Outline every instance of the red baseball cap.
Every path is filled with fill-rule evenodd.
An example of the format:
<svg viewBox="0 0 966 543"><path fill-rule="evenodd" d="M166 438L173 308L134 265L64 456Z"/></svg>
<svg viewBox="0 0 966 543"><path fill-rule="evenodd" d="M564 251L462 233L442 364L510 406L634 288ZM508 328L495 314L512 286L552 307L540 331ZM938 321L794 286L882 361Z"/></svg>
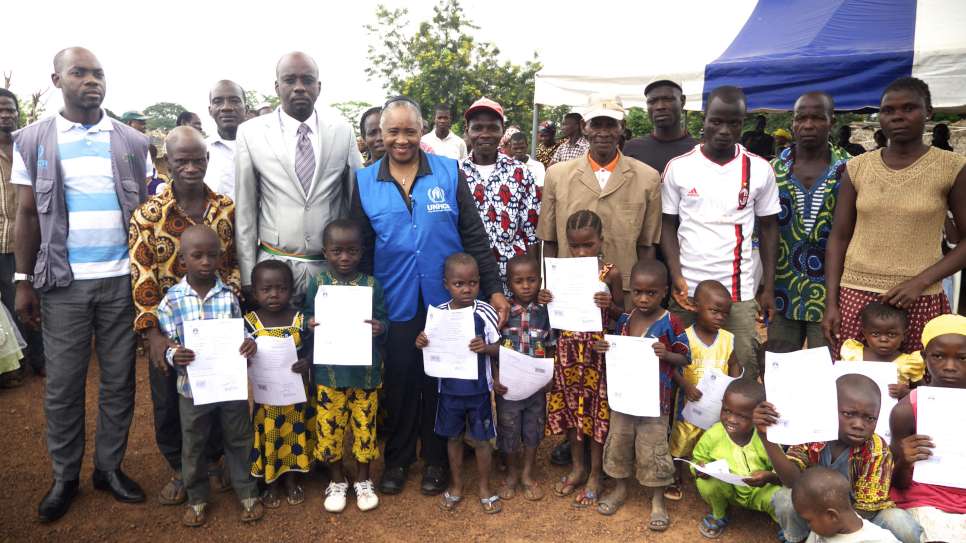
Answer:
<svg viewBox="0 0 966 543"><path fill-rule="evenodd" d="M464 113L464 119L468 120L471 114L483 110L491 111L498 115L502 121L504 118L504 114L502 106L498 103L486 97L482 97L474 102Z"/></svg>

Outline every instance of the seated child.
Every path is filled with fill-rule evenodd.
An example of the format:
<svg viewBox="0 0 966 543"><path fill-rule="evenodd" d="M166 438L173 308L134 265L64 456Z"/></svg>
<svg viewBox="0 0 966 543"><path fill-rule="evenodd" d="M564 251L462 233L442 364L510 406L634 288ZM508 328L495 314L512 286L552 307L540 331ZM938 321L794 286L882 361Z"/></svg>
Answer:
<svg viewBox="0 0 966 543"><path fill-rule="evenodd" d="M922 483L911 480L916 463L929 458L935 445L929 436L916 433L917 391L913 390L893 408L890 420L893 450L896 460L891 496L899 507L908 511L922 526L924 541L966 541L966 489ZM966 388L966 316L946 314L935 318L926 324L922 332L923 356L931 377L931 387Z"/></svg>
<svg viewBox="0 0 966 543"><path fill-rule="evenodd" d="M476 336L467 347L478 355L478 376L474 380L439 378L439 395L435 426L435 433L447 439L447 451L451 474L449 487L443 494L440 506L443 511L454 512L463 497L463 433L468 434L474 447L477 466L480 501L484 513L493 514L502 510L499 496L490 492L489 477L492 460L492 447L490 443L496 436L490 392L497 377L490 362L498 355L500 338L497 313L490 304L477 300L479 292L479 272L476 260L466 253L455 253L447 258L444 265L444 286L453 298L438 308L450 311L473 306ZM416 346L422 350L429 345L429 339L423 330L417 337Z"/></svg>
<svg viewBox="0 0 966 543"><path fill-rule="evenodd" d="M896 365L898 383L889 385L890 396L897 399L905 397L911 388L921 382L924 376L924 363L919 353L905 354L899 350L905 338L908 322L906 313L900 309L880 302L870 302L860 313L862 328L862 334L865 340L865 345L854 339L849 339L844 342L840 351L842 361L864 361L891 362Z"/></svg>
<svg viewBox="0 0 966 543"><path fill-rule="evenodd" d="M734 334L721 328L729 316L732 303L728 290L719 282L712 280L699 282L694 293L695 323L686 330L690 352L691 363L672 375L677 386L676 416L669 440L670 454L676 458L688 458L702 433L702 429L684 420L682 412L686 402L700 400L702 393L696 386L707 371L717 369L726 375L737 377L741 372L734 351ZM676 483L666 490L665 497L672 500L680 500L682 496L680 485L688 465L679 461L676 470Z"/></svg>
<svg viewBox="0 0 966 543"><path fill-rule="evenodd" d="M182 479L186 487L188 504L181 522L188 527L200 527L206 523L206 507L210 491L205 448L214 418L219 418L223 430L224 454L229 471L232 485L243 506L242 522L253 522L262 518L265 509L259 499L256 482L251 478L249 457L253 441L253 429L247 400L194 405L186 367L195 359L195 354L181 345L184 321L200 318L219 319L242 318L237 296L215 275L221 261L220 239L212 229L204 225L192 225L182 233L180 258L187 272L180 282L170 288L158 306L159 325L162 332L180 346L167 349L166 360L178 371L177 386L180 396L179 406L182 431ZM256 345L252 338L246 338L238 350L247 359L255 355Z"/></svg>
<svg viewBox="0 0 966 543"><path fill-rule="evenodd" d="M299 482L298 473L308 473L311 468L311 449L314 439L315 406L313 401L283 406L256 404L253 420L254 428L254 442L251 455L251 475L264 480L267 488L262 497L263 506L274 509L280 506L279 482L284 485L287 503L296 505L304 502L304 491ZM265 260L255 265L251 274L252 293L258 309L245 314L246 331L256 338L261 336L291 338L298 352L303 346L306 329L303 315L290 305L294 282L292 271L285 263L277 260ZM303 375L303 379L308 376L309 362L299 353L299 359L293 362L290 370Z"/></svg>
<svg viewBox="0 0 966 543"><path fill-rule="evenodd" d="M514 401L504 399L501 394L496 396L498 448L507 455L508 467L505 479L499 495L502 499L512 499L518 487L522 482L525 500L537 501L545 497L541 485L532 477L537 448L543 437L546 421L546 390L540 390L524 400ZM541 282L539 262L532 255L516 255L507 262L507 284L512 295L510 316L502 331L502 346L527 355L540 358L551 357L552 339L547 306L536 302Z"/></svg>
<svg viewBox="0 0 966 543"><path fill-rule="evenodd" d="M378 390L381 386L382 359L379 347L384 340L388 326L383 290L375 278L358 270L363 248L362 232L358 223L342 219L330 222L323 231L323 248L328 264L327 269L310 278L302 312L310 317L309 326L314 328L315 299L320 285L368 286L372 288L372 320L368 321L372 328L373 342L371 366L312 365L318 403L317 430L317 442L314 452L315 458L329 466L330 482L325 492L324 509L337 514L345 509L349 484L344 472L342 459L346 430L351 426L353 440L352 453L356 461L356 471L353 485L357 506L362 511L369 511L378 506L379 500L371 480L370 463L379 456L377 437Z"/></svg>
<svg viewBox="0 0 966 543"><path fill-rule="evenodd" d="M711 507L711 511L702 521L698 531L706 538L713 539L720 537L730 521L727 512L729 505L734 505L755 511L763 512L775 518L772 497L781 487L781 482L775 472L753 423L754 408L765 399L765 388L755 380L742 378L729 383L723 398L720 421L704 432L695 446L692 455L695 464L703 465L720 460L726 460L732 473L745 476L744 481L749 487L735 486L693 470L698 491L703 500Z"/></svg>
<svg viewBox="0 0 966 543"><path fill-rule="evenodd" d="M791 489L799 479L802 471L811 466L829 467L839 472L851 482L855 508L860 516L889 531L904 543L917 543L922 530L909 513L895 507L889 496L893 465L892 453L882 437L874 433L880 407L881 395L875 382L863 375L849 374L837 378L839 433L837 440L791 446L785 453L780 446L767 439L767 428L777 423L779 416L771 402L763 401L754 411L754 421L769 458L784 487L773 495L775 514L786 541L793 542L803 541L808 535L808 525L792 506Z"/></svg>
<svg viewBox="0 0 966 543"><path fill-rule="evenodd" d="M853 508L850 498L851 489L847 478L834 469L817 466L806 469L796 483L791 494L794 508L812 530L805 543L899 543L892 533L860 517Z"/></svg>
<svg viewBox="0 0 966 543"><path fill-rule="evenodd" d="M666 531L670 523L664 500L665 488L673 482L674 467L667 445L667 422L671 412L673 388L672 374L688 363L688 341L682 325L677 317L662 307L661 303L668 291L667 270L664 264L656 260L638 261L631 271L630 284L633 307L631 313L621 315L617 322L618 335L657 338L653 348L659 360L661 417L632 416L612 410L609 429L603 452L603 471L616 480L615 488L601 498L597 510L604 515L614 515L624 503L627 493L627 479L634 474L641 485L652 489L651 511L648 528L657 532ZM606 352L610 346L602 339L594 346L597 351Z"/></svg>

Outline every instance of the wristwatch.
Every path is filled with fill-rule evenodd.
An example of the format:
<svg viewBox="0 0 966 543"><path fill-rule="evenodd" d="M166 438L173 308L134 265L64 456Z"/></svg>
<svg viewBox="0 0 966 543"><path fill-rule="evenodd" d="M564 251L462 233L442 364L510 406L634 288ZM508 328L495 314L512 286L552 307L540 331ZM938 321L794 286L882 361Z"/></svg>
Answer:
<svg viewBox="0 0 966 543"><path fill-rule="evenodd" d="M21 281L27 281L32 283L34 279L34 275L16 272L13 275L13 281L15 284Z"/></svg>

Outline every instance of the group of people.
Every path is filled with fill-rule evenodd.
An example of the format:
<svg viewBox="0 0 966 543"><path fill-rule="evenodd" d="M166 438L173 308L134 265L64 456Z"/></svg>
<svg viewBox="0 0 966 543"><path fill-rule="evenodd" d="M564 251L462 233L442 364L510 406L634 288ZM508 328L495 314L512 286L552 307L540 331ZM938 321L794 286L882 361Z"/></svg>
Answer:
<svg viewBox="0 0 966 543"><path fill-rule="evenodd" d="M358 152L355 132L338 114L316 105L321 88L317 63L303 52L284 55L275 66L279 108L248 120L242 87L220 80L209 90L209 111L218 133L206 139L188 118L164 140L169 181L153 196L147 187L154 168L146 136L104 114L105 72L93 52L71 47L56 54L51 82L62 92L65 107L57 114L18 130L6 110L19 111L15 95L0 91L0 146L4 191L16 191L15 222L3 196L4 219L15 224L15 269L0 295L27 329L42 330L46 373L47 441L55 480L39 506L40 519L51 522L65 515L79 487L84 441L84 389L92 346L97 352L100 384L92 485L127 503L146 500L141 487L121 470L133 409L136 344L141 340L148 358L157 445L172 471L158 499L168 505L188 503L181 520L187 527L205 524L211 489L233 488L242 504L242 521L258 521L268 509L306 500L299 478L321 464L330 472L322 507L333 514L345 510L351 489L362 512L404 489L416 458L424 461L420 490L453 512L464 502L464 446L475 451L481 511L495 514L511 499L543 500L536 450L545 435L567 435L549 460L572 468L551 490L576 506L612 516L626 501L628 477L651 489L650 530L665 531L671 522L666 500L681 500L693 471L675 466L674 457L702 464L724 459L748 486L734 486L696 473L696 490L711 508L698 530L713 539L727 529L729 506L763 511L779 523L783 541L951 541L966 538L966 490L915 483L910 474L934 444L915 432L916 385L966 388L966 323L953 315L940 283L966 265L966 247L940 248L948 214L959 235L966 232L966 157L925 144L921 135L932 111L928 87L917 78L900 78L884 89L879 119L889 145L855 158L828 139L834 123L834 98L820 91L803 94L793 106L792 143L769 162L739 144L748 103L739 87L718 87L707 97L702 141L692 138L681 123L684 98L679 83L660 79L643 89L654 132L625 142L624 108L617 98L594 97L583 112L565 115L559 143L552 122L542 124L534 158L522 133L508 135L501 104L483 96L462 113L465 138L451 132L453 111L436 106L433 131L424 134L421 106L402 95L364 113L359 123L366 159ZM767 440L778 415L762 389L764 353L800 350L828 346L836 360L876 360L898 366L891 444L873 433L881 399L873 382L850 375L839 380L840 439L784 448ZM240 401L195 405L187 369L197 355L184 345L185 321L243 318L247 333L238 353L251 359L262 336L291 338L299 353L290 370L303 376L308 402L280 407ZM657 338L661 417L637 417L608 406L604 333L552 329L547 308L554 294L542 285L544 257L597 257L601 290L593 296L608 334ZM320 286L371 286L373 359L370 367L313 364L311 347ZM478 355L477 379L434 378L424 372L422 352L433 341L426 324L428 306L443 310L473 309L476 336L466 348ZM523 400L505 400L499 365L500 347L555 361L549 387ZM682 407L702 395L696 384L712 368L736 377L723 398L720 422L705 432L681 418ZM507 469L497 489L489 485L494 458ZM385 465L377 486L369 465L382 454ZM355 470L342 467L347 430ZM767 327L767 343L757 340L760 323ZM604 474L616 482L604 493Z"/></svg>

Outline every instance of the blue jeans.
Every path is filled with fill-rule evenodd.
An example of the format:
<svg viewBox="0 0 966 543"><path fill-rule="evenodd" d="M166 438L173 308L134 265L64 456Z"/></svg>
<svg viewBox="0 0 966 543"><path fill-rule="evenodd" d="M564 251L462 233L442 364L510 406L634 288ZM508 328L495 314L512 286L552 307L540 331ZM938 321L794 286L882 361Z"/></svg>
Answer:
<svg viewBox="0 0 966 543"><path fill-rule="evenodd" d="M860 514L872 523L889 531L903 543L920 543L922 530L918 522L906 511L895 507L876 512L871 517ZM775 517L783 531L785 539L792 543L804 541L810 533L810 529L806 521L798 515L793 506L790 488L783 488L774 494L772 500L775 510Z"/></svg>

